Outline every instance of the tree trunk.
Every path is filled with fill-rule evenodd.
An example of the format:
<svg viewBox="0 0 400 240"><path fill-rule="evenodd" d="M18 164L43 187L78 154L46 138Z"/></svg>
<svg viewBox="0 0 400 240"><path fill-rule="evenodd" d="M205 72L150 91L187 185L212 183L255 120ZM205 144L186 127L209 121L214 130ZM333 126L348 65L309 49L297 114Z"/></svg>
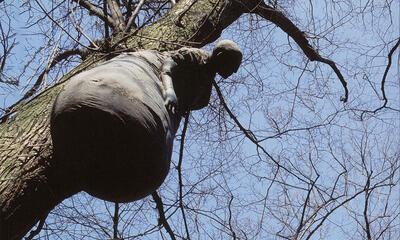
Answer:
<svg viewBox="0 0 400 240"><path fill-rule="evenodd" d="M62 78L59 83L43 92L29 101L16 106L15 111L5 122L0 125L0 239L21 239L38 220L46 217L47 213L63 200L81 190L79 183L66 182L62 171L52 167L52 145L49 128L49 115L54 98L63 87L64 83L74 75L88 69L105 60L105 56L91 55L85 61ZM183 45L189 45L200 47L213 41L220 36L220 32L238 18L245 10L235 2L217 0L183 0L178 2L167 15L150 26L138 31L133 30L126 42L128 48L166 50L178 49Z"/></svg>

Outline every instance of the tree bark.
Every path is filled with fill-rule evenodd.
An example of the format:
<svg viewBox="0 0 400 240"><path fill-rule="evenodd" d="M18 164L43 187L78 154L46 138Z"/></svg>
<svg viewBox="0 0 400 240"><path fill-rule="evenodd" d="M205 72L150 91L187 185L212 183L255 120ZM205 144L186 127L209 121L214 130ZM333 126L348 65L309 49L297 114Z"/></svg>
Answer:
<svg viewBox="0 0 400 240"><path fill-rule="evenodd" d="M94 54L88 57L85 61L62 78L59 83L43 92L27 102L20 104L13 109L13 114L9 116L7 120L0 125L0 239L21 239L38 220L45 218L49 211L66 198L80 191L82 186L75 182L67 182L62 170L54 168L52 164L53 154L49 126L49 118L53 101L58 92L62 90L64 83L77 73L87 70L106 60L106 56L102 56L98 54ZM133 30L128 36L124 36L128 49L155 49L159 51L177 49L184 45L200 47L217 39L220 35L221 31L238 18L246 10L235 1L211 0L183 0L178 2L168 14L150 26L137 31Z"/></svg>

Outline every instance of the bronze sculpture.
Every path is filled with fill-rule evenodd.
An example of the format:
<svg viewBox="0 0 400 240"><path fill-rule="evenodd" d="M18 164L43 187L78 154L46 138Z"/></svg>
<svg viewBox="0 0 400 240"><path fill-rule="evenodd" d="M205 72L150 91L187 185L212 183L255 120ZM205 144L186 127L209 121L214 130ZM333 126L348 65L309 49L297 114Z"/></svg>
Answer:
<svg viewBox="0 0 400 240"><path fill-rule="evenodd" d="M173 142L182 115L189 111L208 106L212 85L216 73L225 78L237 71L242 59L242 55L237 45L227 39L218 43L211 54L203 50L194 48L183 48L177 51L161 52L147 50L122 54L92 69L77 75L67 83L55 101L51 118L51 129L55 158L54 167L63 169L70 181L76 182L80 189L102 199L117 202L126 202L143 198L158 188L167 176L171 159Z"/></svg>

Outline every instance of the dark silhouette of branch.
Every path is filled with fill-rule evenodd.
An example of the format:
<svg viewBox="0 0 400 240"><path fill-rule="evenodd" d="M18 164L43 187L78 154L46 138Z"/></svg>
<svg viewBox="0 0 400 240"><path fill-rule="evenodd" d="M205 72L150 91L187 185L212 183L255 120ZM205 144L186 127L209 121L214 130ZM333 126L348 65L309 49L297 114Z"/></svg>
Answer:
<svg viewBox="0 0 400 240"><path fill-rule="evenodd" d="M47 17L56 25L75 42L81 46L88 49L93 50L99 50L95 48L91 48L84 45L80 42L74 37L62 26L60 24L57 20L55 20L43 6L39 1L40 0L35 0L35 1L39 7L43 12L46 16Z"/></svg>
<svg viewBox="0 0 400 240"><path fill-rule="evenodd" d="M289 19L280 11L272 7L267 5L261 1L254 9L248 10L257 14L267 20L275 24L290 36L298 45L303 51L310 61L316 61L321 62L327 64L332 68L339 79L343 87L345 92L340 100L347 103L348 97L348 92L347 83L342 74L338 68L335 62L329 59L323 57L311 46L306 37L304 33Z"/></svg>
<svg viewBox="0 0 400 240"><path fill-rule="evenodd" d="M231 231L232 239L234 240L238 239L232 225L232 208L231 210L232 203L234 199L234 196L232 195L231 194L230 199L228 203L228 210L229 214L228 218L229 230Z"/></svg>
<svg viewBox="0 0 400 240"><path fill-rule="evenodd" d="M159 216L159 224L161 224L166 230L170 236L170 237L172 240L176 240L174 233L167 220L165 216L165 214L162 200L161 198L156 191L152 193L153 200L155 201L157 210L158 210Z"/></svg>
<svg viewBox="0 0 400 240"><path fill-rule="evenodd" d="M42 218L41 218L36 229L30 232L30 234L24 239L27 240L31 240L36 236L39 234L43 227L45 223L46 217L47 219L48 214L47 214Z"/></svg>
<svg viewBox="0 0 400 240"><path fill-rule="evenodd" d="M305 224L304 219L304 218L306 214L306 209L309 205L310 197L314 187L316 183L319 178L319 175L318 175L315 180L311 182L311 186L310 189L309 189L304 203L303 206L300 223L299 224L297 229L296 232L294 239L298 239L299 235Z"/></svg>
<svg viewBox="0 0 400 240"><path fill-rule="evenodd" d="M188 226L184 209L183 198L183 189L182 170L183 154L185 137L189 121L189 118L190 112L186 112L185 119L183 129L181 135L180 147L179 154L179 160L176 168L178 172L179 184L179 206L181 210L182 215L186 232L186 239L190 240L190 236L188 228Z"/></svg>
<svg viewBox="0 0 400 240"><path fill-rule="evenodd" d="M371 111L363 111L361 115L361 120L363 120L366 113L370 113L374 114L383 109L387 107L388 100L386 95L385 88L385 84L387 76L388 73L392 64L392 57L394 53L399 46L400 44L400 38L399 38L396 43L391 49L388 55L388 62L383 75L381 82L381 87L382 97L384 101L384 104L376 109Z"/></svg>
<svg viewBox="0 0 400 240"><path fill-rule="evenodd" d="M17 44L15 39L13 39L16 33L12 33L10 27L6 30L3 27L2 23L0 21L0 32L1 36L0 37L1 41L0 45L2 46L3 53L0 57L0 82L12 85L18 85L18 80L10 80L2 79L3 72L9 55L10 55L12 50L16 45ZM10 26L11 21L9 17L7 15L8 21L8 26Z"/></svg>
<svg viewBox="0 0 400 240"><path fill-rule="evenodd" d="M365 188L365 198L364 209L363 214L365 223L365 227L364 231L366 232L367 238L369 240L373 239L372 238L371 233L370 223L371 223L368 216L368 212L369 198L371 193L370 190L370 184L371 176L369 173L368 176Z"/></svg>
<svg viewBox="0 0 400 240"><path fill-rule="evenodd" d="M307 185L311 179L308 179L309 181L307 181L301 178L284 166L279 163L271 154L266 151L264 147L260 145L260 142L252 131L245 128L243 126L227 105L225 101L222 93L219 87L215 81L214 80L213 85L217 92L217 94L221 103L228 114L235 123L246 137L247 138L256 145L258 149L261 149L263 153L267 155L278 167L283 169L296 178L302 182L307 183Z"/></svg>
<svg viewBox="0 0 400 240"><path fill-rule="evenodd" d="M119 203L114 203L114 208L113 225L113 237L114 239L118 239L118 232L119 216Z"/></svg>
<svg viewBox="0 0 400 240"><path fill-rule="evenodd" d="M393 46L388 55L388 63L384 72L381 82L381 90L383 97L384 101L384 105L381 107L385 107L387 104L388 100L386 96L385 89L385 83L387 76L388 73L392 63L392 57L396 49L399 47L400 43L400 38L399 38L394 46Z"/></svg>
<svg viewBox="0 0 400 240"><path fill-rule="evenodd" d="M319 221L320 221L314 229L310 231L310 232L305 239L307 240L311 238L315 233L323 224L328 218L328 217L338 209L344 205L351 201L357 197L365 191L365 189L363 189L359 191L353 194L354 195L344 200L334 207L323 216L322 217ZM333 200L335 200L334 198Z"/></svg>

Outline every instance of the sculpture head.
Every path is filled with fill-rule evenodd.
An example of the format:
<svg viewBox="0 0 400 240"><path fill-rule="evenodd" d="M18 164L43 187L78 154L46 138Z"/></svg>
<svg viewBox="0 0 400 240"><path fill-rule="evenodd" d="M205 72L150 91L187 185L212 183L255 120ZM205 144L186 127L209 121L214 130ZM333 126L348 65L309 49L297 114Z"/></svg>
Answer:
<svg viewBox="0 0 400 240"><path fill-rule="evenodd" d="M230 76L237 71L241 63L242 59L242 54L240 49L238 45L234 42L230 40L220 40L216 45L213 50L211 58L211 62L216 71L221 77L226 78Z"/></svg>

